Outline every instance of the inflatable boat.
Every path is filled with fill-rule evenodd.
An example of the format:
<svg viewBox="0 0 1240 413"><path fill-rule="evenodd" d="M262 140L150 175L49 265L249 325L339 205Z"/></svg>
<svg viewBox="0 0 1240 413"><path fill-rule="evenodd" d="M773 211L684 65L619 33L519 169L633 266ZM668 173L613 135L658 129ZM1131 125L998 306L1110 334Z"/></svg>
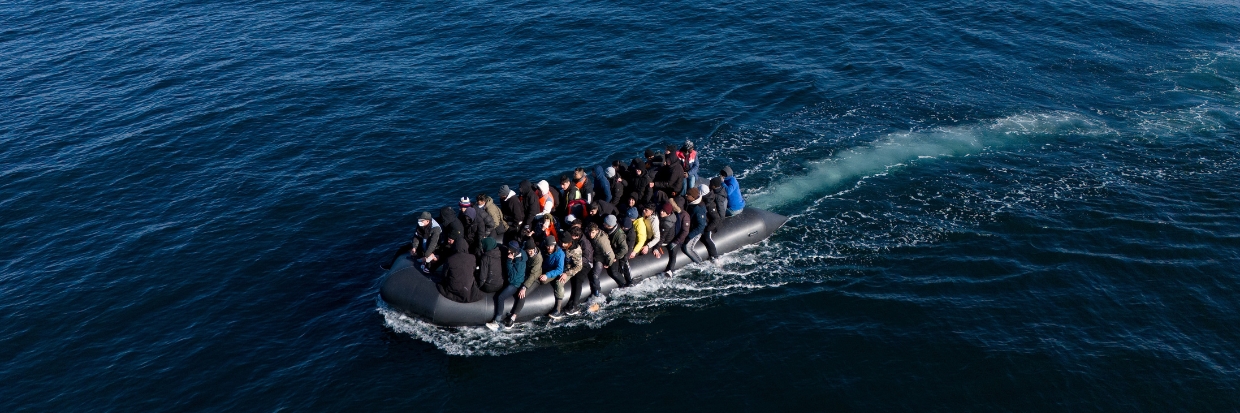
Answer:
<svg viewBox="0 0 1240 413"><path fill-rule="evenodd" d="M495 313L494 293L485 294L487 298L470 303L461 303L449 300L441 295L432 281L414 266L408 255L404 255L392 265L380 289L380 296L389 306L406 314L419 317L437 325L450 326L482 325L491 320ZM748 207L739 214L725 219L713 237L719 254L725 254L766 239L787 221L787 217L760 209ZM545 285L528 294L518 321L526 321L548 314L554 307L553 289ZM650 254L634 258L629 262L634 283L663 272L668 263L668 255L658 258ZM618 285L610 276L600 276L601 292L605 295ZM675 270L692 262L684 253L676 254ZM699 256L707 257L706 247L699 242L695 247ZM514 300L511 296L503 302L505 312L510 310ZM584 285L582 296L588 296L590 286ZM583 273L576 276L588 276Z"/></svg>

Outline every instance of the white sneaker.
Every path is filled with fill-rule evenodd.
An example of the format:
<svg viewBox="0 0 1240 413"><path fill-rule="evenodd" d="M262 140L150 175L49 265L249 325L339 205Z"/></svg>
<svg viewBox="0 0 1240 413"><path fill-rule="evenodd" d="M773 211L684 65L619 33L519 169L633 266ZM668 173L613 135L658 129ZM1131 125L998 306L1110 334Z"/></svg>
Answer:
<svg viewBox="0 0 1240 413"><path fill-rule="evenodd" d="M498 331L499 329L499 324L493 321L485 323L487 324L484 325L489 329L493 331Z"/></svg>

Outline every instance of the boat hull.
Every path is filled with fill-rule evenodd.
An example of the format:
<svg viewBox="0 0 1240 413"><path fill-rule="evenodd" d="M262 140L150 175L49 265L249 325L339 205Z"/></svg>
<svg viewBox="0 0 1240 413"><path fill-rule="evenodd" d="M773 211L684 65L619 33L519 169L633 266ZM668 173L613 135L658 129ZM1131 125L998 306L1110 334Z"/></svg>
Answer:
<svg viewBox="0 0 1240 413"><path fill-rule="evenodd" d="M452 326L481 325L492 320L495 313L494 293L488 293L484 299L470 303L459 303L443 297L438 291L435 284L414 267L412 261L407 256L403 256L394 263L380 289L380 296L389 306L404 313L423 318L437 325ZM757 208L747 208L735 216L726 218L712 237L720 254L725 254L766 239L787 221L787 217ZM528 294L518 321L526 321L549 313L554 307L553 289L548 285L542 285ZM630 260L630 268L634 283L659 274L667 267L669 257L656 258L649 254ZM618 285L610 276L600 276L601 293L606 294ZM692 262L685 254L677 254L674 269L680 269ZM702 257L707 257L706 247L699 242L694 249ZM507 312L515 300L511 296L502 302ZM588 283L583 288L583 297L590 293ZM583 273L576 276L589 276Z"/></svg>

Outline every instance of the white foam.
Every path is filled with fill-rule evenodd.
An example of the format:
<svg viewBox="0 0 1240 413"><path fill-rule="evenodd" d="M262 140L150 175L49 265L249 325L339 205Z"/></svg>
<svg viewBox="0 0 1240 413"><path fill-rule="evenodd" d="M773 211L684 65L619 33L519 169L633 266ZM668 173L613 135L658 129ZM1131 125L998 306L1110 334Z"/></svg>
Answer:
<svg viewBox="0 0 1240 413"><path fill-rule="evenodd" d="M1055 112L1046 114L1017 115L981 124L938 128L926 131L893 133L870 145L846 150L821 163L815 164L809 174L784 179L761 193L754 194L751 202L758 207L771 208L816 196L845 182L897 168L913 160L960 156L978 153L987 149L1049 136L1058 136L1066 133L1083 134L1096 134L1103 130L1101 124L1075 114L1066 112Z"/></svg>

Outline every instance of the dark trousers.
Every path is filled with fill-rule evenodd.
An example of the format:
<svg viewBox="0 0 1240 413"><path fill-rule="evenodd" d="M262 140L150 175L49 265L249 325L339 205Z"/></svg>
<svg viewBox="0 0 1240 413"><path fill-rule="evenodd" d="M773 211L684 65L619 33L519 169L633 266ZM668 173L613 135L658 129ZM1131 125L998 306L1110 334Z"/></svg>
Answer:
<svg viewBox="0 0 1240 413"><path fill-rule="evenodd" d="M627 254L624 259L617 260L608 270L609 275L616 281L619 286L626 287L632 284L631 272L630 272Z"/></svg>
<svg viewBox="0 0 1240 413"><path fill-rule="evenodd" d="M679 245L673 242L668 244L667 245L667 251L668 263L665 269L665 271L670 273L674 268Z"/></svg>
<svg viewBox="0 0 1240 413"><path fill-rule="evenodd" d="M604 264L599 261L595 261L589 278L590 283L592 290L592 294L596 294L601 295L600 277L604 269Z"/></svg>
<svg viewBox="0 0 1240 413"><path fill-rule="evenodd" d="M713 239L712 231L705 231L702 235L700 239L703 245L707 248L709 259L716 259L719 255L716 246Z"/></svg>
<svg viewBox="0 0 1240 413"><path fill-rule="evenodd" d="M518 296L514 294L515 301L512 309L510 313L514 315L519 314L524 305L525 299ZM536 282L530 287L526 291L526 297L528 297L536 291L541 284Z"/></svg>
<svg viewBox="0 0 1240 413"><path fill-rule="evenodd" d="M584 267L580 272L573 276L569 281L571 291L570 296L565 309L570 309L576 306L581 296L582 288L586 278L587 278Z"/></svg>

